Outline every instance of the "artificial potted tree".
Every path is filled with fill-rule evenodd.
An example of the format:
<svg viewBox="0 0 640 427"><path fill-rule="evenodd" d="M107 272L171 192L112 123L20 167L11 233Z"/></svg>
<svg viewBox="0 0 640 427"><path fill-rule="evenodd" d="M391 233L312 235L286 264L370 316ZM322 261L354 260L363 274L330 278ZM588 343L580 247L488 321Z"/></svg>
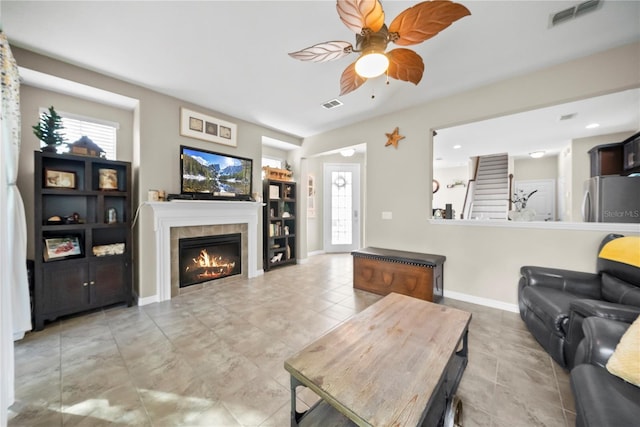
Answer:
<svg viewBox="0 0 640 427"><path fill-rule="evenodd" d="M62 118L58 115L53 106L48 109L49 113L42 113L38 124L32 127L35 136L46 145L40 149L45 152L57 152L57 148L66 142L66 139L60 131L63 129Z"/></svg>

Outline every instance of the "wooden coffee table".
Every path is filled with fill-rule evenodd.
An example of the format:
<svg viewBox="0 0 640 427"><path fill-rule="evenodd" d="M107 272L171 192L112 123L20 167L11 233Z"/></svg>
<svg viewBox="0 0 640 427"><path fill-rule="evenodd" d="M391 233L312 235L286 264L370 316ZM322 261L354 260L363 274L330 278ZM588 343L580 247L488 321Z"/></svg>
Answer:
<svg viewBox="0 0 640 427"><path fill-rule="evenodd" d="M291 426L299 426L438 426L443 422L467 363L467 335L471 314L463 311L398 294L391 293L320 338L286 361L284 366L291 376ZM307 386L323 399L303 414L296 411L296 390L297 386Z"/></svg>

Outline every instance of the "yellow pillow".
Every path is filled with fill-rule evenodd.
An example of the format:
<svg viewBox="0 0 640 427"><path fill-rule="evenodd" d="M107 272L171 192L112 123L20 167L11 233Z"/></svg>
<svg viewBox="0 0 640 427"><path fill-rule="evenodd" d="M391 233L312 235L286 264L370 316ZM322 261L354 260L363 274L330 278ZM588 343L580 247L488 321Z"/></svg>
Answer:
<svg viewBox="0 0 640 427"><path fill-rule="evenodd" d="M617 376L630 383L640 387L640 315L626 331L617 345L615 350L606 365L607 370L612 374Z"/></svg>
<svg viewBox="0 0 640 427"><path fill-rule="evenodd" d="M625 236L610 241L605 244L598 255L601 258L620 263L631 265L640 268L640 236Z"/></svg>

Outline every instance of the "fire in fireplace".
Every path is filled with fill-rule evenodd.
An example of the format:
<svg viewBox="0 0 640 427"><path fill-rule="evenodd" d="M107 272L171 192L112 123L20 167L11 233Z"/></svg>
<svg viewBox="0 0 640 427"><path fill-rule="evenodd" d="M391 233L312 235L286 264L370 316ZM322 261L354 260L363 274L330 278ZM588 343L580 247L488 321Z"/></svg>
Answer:
<svg viewBox="0 0 640 427"><path fill-rule="evenodd" d="M180 271L179 286L183 287L234 275L241 274L241 233L179 239L179 267Z"/></svg>

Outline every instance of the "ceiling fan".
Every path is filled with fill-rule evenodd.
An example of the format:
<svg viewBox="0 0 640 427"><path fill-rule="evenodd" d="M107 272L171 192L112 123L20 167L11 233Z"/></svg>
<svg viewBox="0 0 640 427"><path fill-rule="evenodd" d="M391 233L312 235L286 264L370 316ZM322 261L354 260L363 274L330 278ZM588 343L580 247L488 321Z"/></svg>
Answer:
<svg viewBox="0 0 640 427"><path fill-rule="evenodd" d="M471 14L467 8L460 4L445 0L424 1L404 10L387 27L384 22L385 16L380 0L338 0L336 7L340 18L347 27L356 33L356 47L345 41L328 41L288 54L293 58L304 61L323 62L339 59L353 52L360 53L360 57L346 68L341 77L341 95L347 94L360 87L366 80L387 73L388 77L419 84L424 71L423 59L414 51L404 48L397 48L385 53L389 41L401 46L418 44L436 35L457 20Z"/></svg>

